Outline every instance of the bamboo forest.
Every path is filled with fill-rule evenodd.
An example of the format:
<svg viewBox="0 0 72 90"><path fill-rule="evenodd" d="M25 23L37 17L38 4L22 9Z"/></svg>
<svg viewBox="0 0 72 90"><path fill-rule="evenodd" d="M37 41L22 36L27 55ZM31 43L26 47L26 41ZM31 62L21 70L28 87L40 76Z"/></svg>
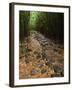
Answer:
<svg viewBox="0 0 72 90"><path fill-rule="evenodd" d="M49 12L33 11L19 11L19 79L23 79L38 78L49 78L60 77L64 77L64 15L63 13Z"/></svg>

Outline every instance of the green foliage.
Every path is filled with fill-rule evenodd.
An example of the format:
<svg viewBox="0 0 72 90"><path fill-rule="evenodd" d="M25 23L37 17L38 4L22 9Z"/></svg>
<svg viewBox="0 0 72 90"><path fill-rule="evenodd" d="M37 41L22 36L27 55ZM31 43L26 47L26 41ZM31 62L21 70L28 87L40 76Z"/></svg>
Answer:
<svg viewBox="0 0 72 90"><path fill-rule="evenodd" d="M35 25L35 30L39 31L40 32L47 37L51 38L52 39L60 41L58 42L63 42L64 34L64 17L63 13L53 13L43 12L39 12L39 15L38 13Z"/></svg>
<svg viewBox="0 0 72 90"><path fill-rule="evenodd" d="M45 37L50 38L56 40L60 42L63 42L64 36L64 14L62 13L56 13L48 12L44 12L30 11L32 12L26 11L20 11L20 40L21 42L24 38L25 36L26 38L31 30L35 30L43 34Z"/></svg>
<svg viewBox="0 0 72 90"><path fill-rule="evenodd" d="M22 42L27 35L28 37L29 31L29 24L30 16L30 12L28 11L20 11L19 19L20 27L19 26L20 30L19 29L20 32L19 33L20 41Z"/></svg>
<svg viewBox="0 0 72 90"><path fill-rule="evenodd" d="M30 28L31 30L35 29L36 25L36 23L38 16L39 12L33 11L35 12L30 12Z"/></svg>

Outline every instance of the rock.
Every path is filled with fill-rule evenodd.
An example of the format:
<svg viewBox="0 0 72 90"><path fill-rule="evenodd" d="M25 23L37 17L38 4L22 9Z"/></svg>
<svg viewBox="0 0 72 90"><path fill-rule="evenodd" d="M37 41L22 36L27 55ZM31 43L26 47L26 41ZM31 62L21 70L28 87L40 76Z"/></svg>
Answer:
<svg viewBox="0 0 72 90"><path fill-rule="evenodd" d="M47 77L63 77L64 75L64 70L61 66L61 65L63 66L64 64L63 49L62 49L55 44L53 42L50 38L48 41L48 38L47 38L43 35L37 31L34 32L34 31L30 34L31 36L29 37L29 41L27 38L26 41L22 44L24 44L23 47L19 47L21 48L20 51L24 51L19 54L23 55L23 58L21 58L20 63L20 73L21 71L23 72L19 74L23 74L22 78L32 78L36 77L35 78L45 77L49 76ZM61 53L59 54L58 52L60 51ZM30 70L27 69L29 69L30 67ZM27 75L26 73L27 70ZM63 60L61 60L62 58ZM29 64L29 68L28 67ZM22 70L23 69L25 70Z"/></svg>
<svg viewBox="0 0 72 90"><path fill-rule="evenodd" d="M31 75L34 75L39 73L39 70L34 69L31 71Z"/></svg>
<svg viewBox="0 0 72 90"><path fill-rule="evenodd" d="M64 72L63 68L62 68L58 66L55 65L53 66L54 72L58 73L62 73L61 74Z"/></svg>
<svg viewBox="0 0 72 90"><path fill-rule="evenodd" d="M40 65L39 63L39 68L41 68L45 65L42 63Z"/></svg>
<svg viewBox="0 0 72 90"><path fill-rule="evenodd" d="M52 49L56 52L59 50L56 49Z"/></svg>
<svg viewBox="0 0 72 90"><path fill-rule="evenodd" d="M36 57L37 59L41 58L41 55L39 54L38 53Z"/></svg>
<svg viewBox="0 0 72 90"><path fill-rule="evenodd" d="M44 63L36 63L35 66L41 68L44 66Z"/></svg>
<svg viewBox="0 0 72 90"><path fill-rule="evenodd" d="M55 61L52 59L50 59L46 58L46 62L50 64L54 63Z"/></svg>
<svg viewBox="0 0 72 90"><path fill-rule="evenodd" d="M46 58L46 54L42 52L42 59L44 60Z"/></svg>
<svg viewBox="0 0 72 90"><path fill-rule="evenodd" d="M41 72L43 74L47 72L47 70L46 69L42 69Z"/></svg>
<svg viewBox="0 0 72 90"><path fill-rule="evenodd" d="M60 73L55 73L57 74L52 74L51 77L61 77Z"/></svg>
<svg viewBox="0 0 72 90"><path fill-rule="evenodd" d="M27 48L27 51L29 52L33 51L31 49Z"/></svg>
<svg viewBox="0 0 72 90"><path fill-rule="evenodd" d="M53 69L53 66L54 60L48 59L47 58L45 64L52 69Z"/></svg>
<svg viewBox="0 0 72 90"><path fill-rule="evenodd" d="M33 37L38 41L39 41L40 45L44 46L48 45L48 39L46 38L38 32L33 32L35 33L31 32L33 33Z"/></svg>
<svg viewBox="0 0 72 90"><path fill-rule="evenodd" d="M46 65L50 68L53 69L53 65L50 63L46 62L45 65Z"/></svg>
<svg viewBox="0 0 72 90"><path fill-rule="evenodd" d="M29 61L28 59L25 59L25 62L26 64L30 62Z"/></svg>
<svg viewBox="0 0 72 90"><path fill-rule="evenodd" d="M34 51L34 54L38 54L38 52L36 51Z"/></svg>

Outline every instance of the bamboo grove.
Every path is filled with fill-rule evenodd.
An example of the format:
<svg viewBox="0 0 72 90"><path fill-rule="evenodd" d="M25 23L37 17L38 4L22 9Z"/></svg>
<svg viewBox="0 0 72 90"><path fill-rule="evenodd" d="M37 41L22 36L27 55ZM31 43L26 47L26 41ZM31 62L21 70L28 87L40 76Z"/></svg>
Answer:
<svg viewBox="0 0 72 90"><path fill-rule="evenodd" d="M45 36L46 37L52 39L61 43L65 42L64 41L64 14L62 13L45 12L31 11L20 11L19 14L19 30L20 28L19 32L20 30L19 35L20 39L19 39L22 44L22 41L25 40L23 39L29 35L30 31L34 30L39 32Z"/></svg>

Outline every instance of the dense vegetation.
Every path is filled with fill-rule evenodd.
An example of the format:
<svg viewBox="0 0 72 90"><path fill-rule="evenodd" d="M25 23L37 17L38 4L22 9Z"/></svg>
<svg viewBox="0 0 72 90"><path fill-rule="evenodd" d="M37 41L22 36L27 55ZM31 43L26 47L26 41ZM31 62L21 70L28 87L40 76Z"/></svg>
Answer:
<svg viewBox="0 0 72 90"><path fill-rule="evenodd" d="M19 32L20 38L21 43L23 39L24 40L25 37L28 36L30 31L35 30L39 32L45 36L45 37L50 38L61 43L63 43L64 39L63 41L64 37L64 14L63 13L59 13L45 12L36 12L24 11L20 11L19 19L20 27L20 34Z"/></svg>
<svg viewBox="0 0 72 90"><path fill-rule="evenodd" d="M29 24L30 16L30 12L25 11L24 13L24 11L20 11L19 19L21 20L19 20L20 22L19 21L20 25L19 30L20 28L19 33L20 41L22 44L22 42L27 35L28 37L29 31Z"/></svg>

